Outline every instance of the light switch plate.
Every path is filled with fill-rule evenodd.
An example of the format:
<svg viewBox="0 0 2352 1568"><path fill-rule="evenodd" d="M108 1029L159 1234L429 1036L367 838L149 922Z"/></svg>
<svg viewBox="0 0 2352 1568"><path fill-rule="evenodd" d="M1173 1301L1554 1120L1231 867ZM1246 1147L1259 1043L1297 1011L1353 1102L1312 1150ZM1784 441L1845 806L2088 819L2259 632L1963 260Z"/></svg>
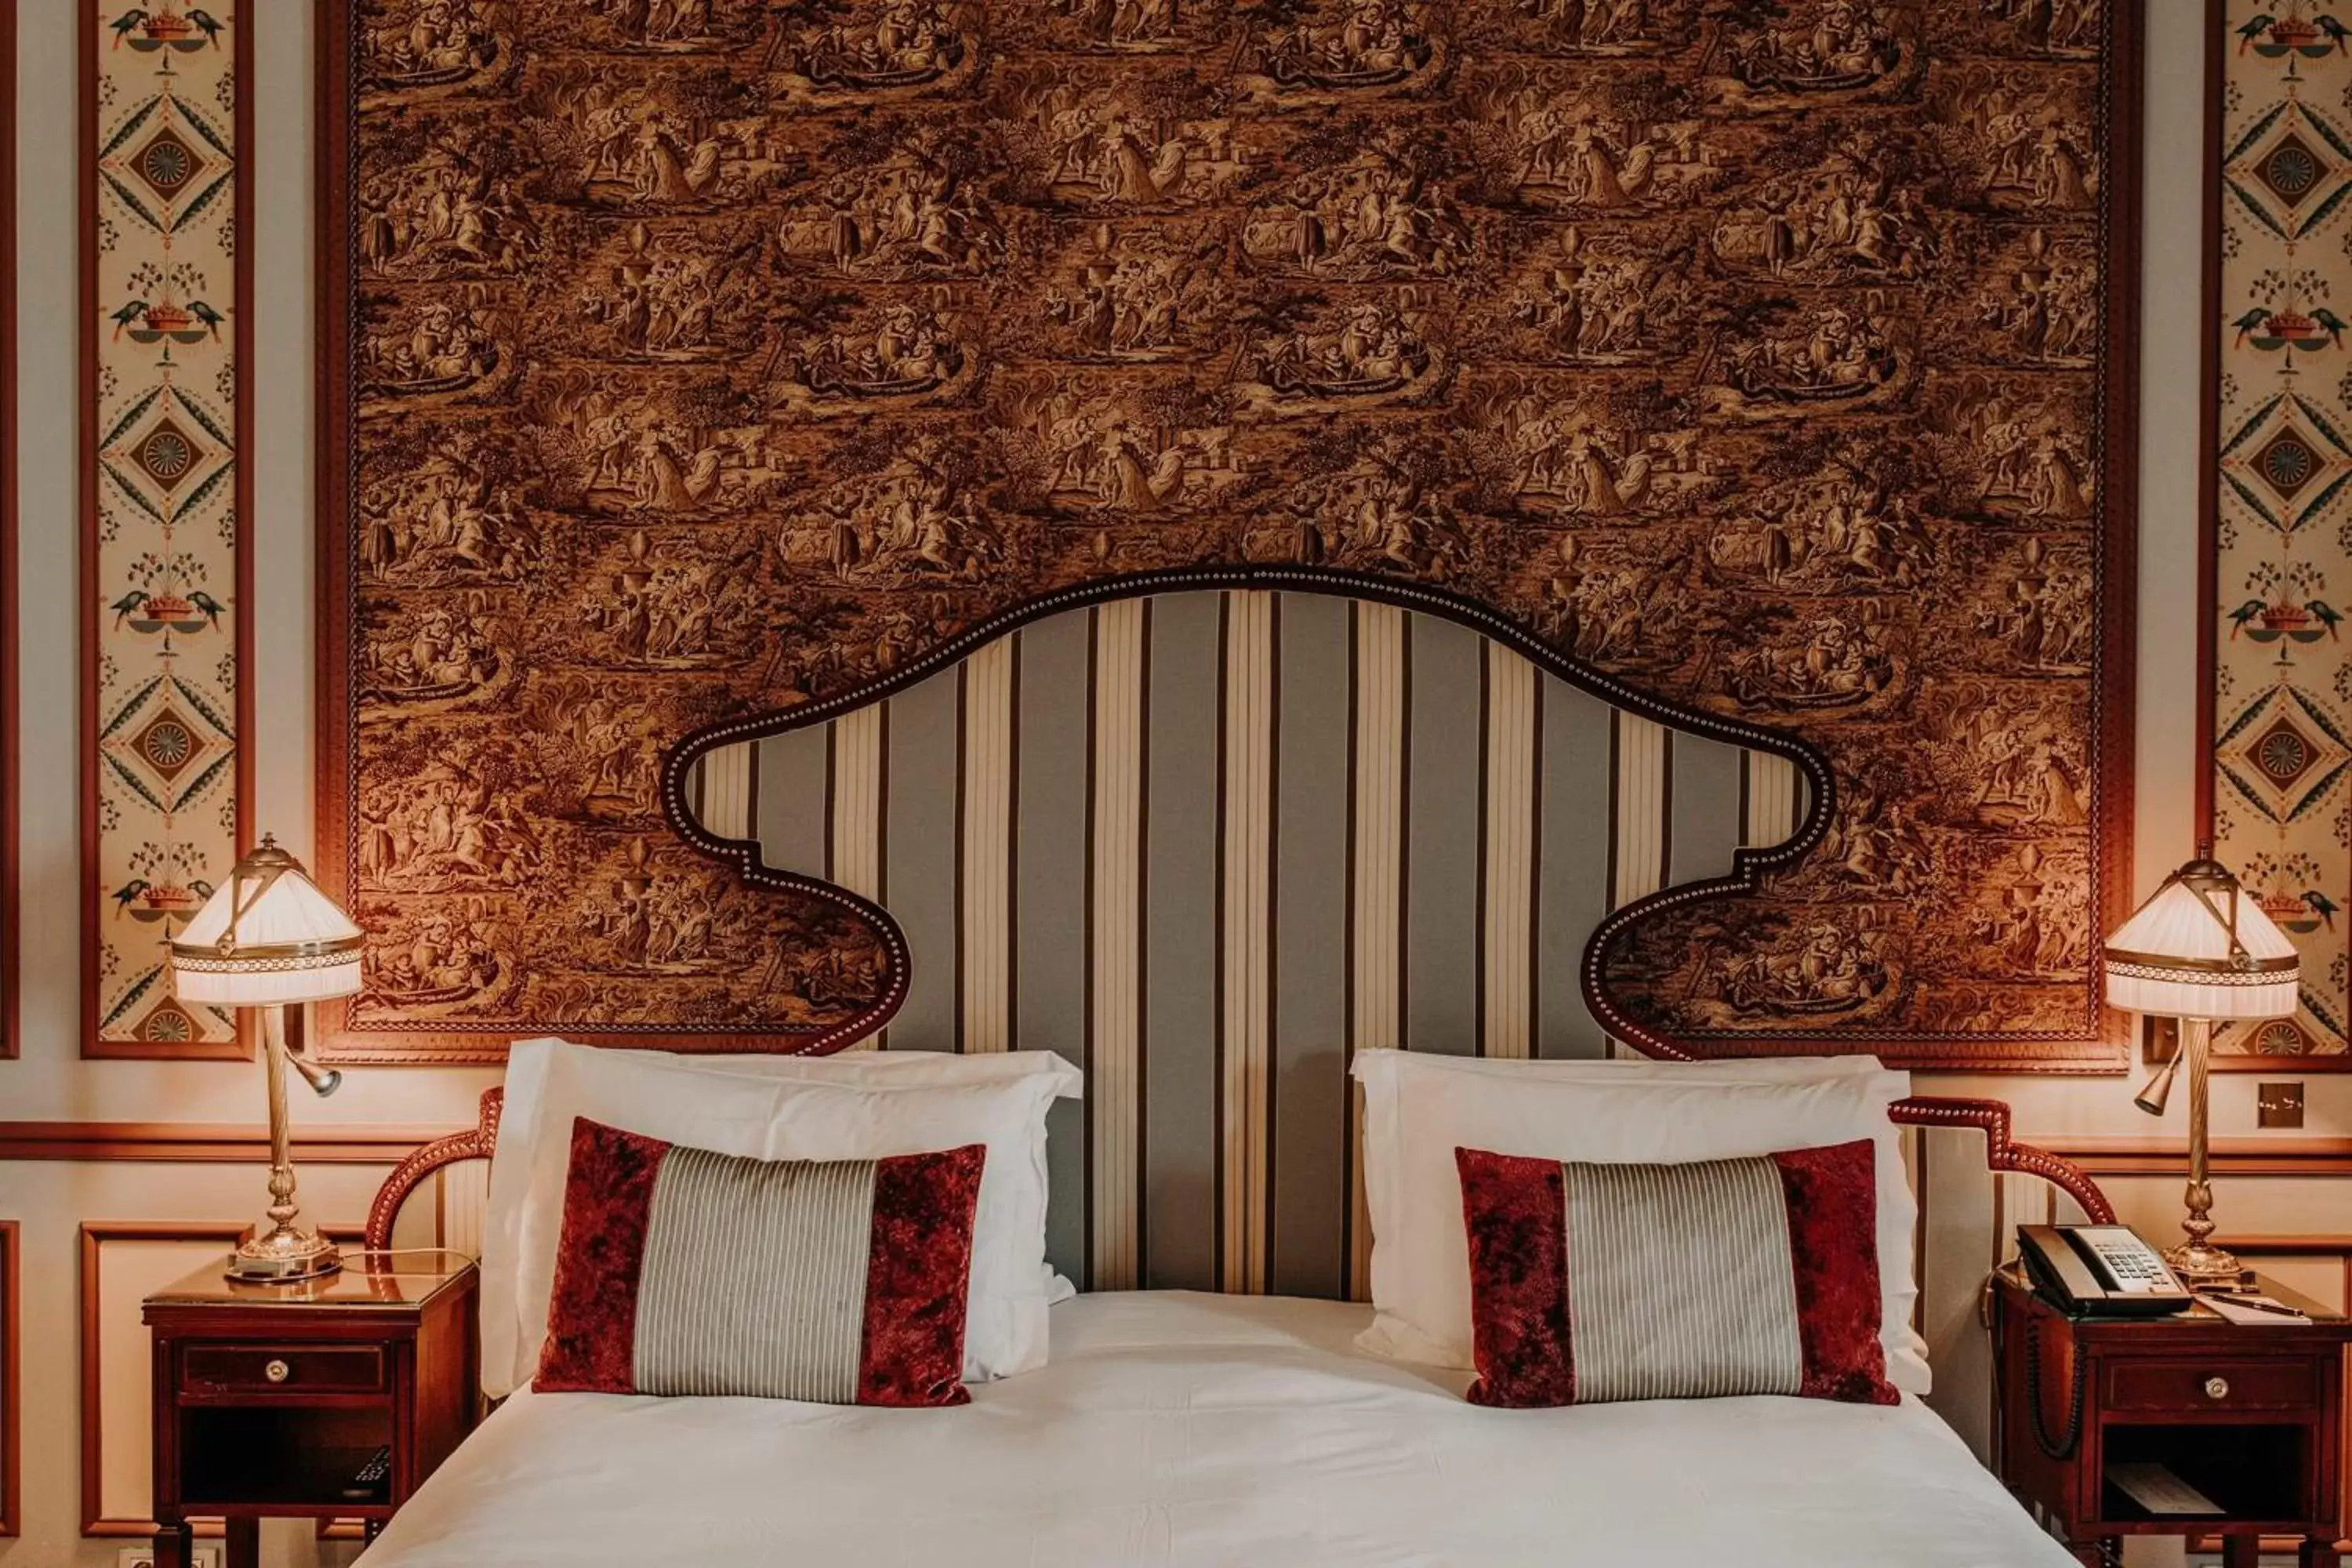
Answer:
<svg viewBox="0 0 2352 1568"><path fill-rule="evenodd" d="M223 1568L223 1543L216 1541L193 1542L190 1568ZM152 1545L123 1546L118 1550L117 1568L153 1568L154 1555Z"/></svg>
<svg viewBox="0 0 2352 1568"><path fill-rule="evenodd" d="M2300 1080L2259 1082L2257 1096L2258 1126L2264 1129L2299 1129L2304 1126L2305 1096L2304 1083Z"/></svg>

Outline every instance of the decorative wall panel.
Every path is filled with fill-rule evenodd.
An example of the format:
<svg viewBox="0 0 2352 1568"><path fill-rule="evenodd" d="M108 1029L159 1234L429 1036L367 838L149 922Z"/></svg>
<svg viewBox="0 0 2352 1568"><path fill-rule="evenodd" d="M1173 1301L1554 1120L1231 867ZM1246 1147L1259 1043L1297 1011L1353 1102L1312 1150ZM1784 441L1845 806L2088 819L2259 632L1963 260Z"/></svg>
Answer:
<svg viewBox="0 0 2352 1568"><path fill-rule="evenodd" d="M2343 908L2352 900L2352 663L2333 604L2352 589L2352 513L2344 503L2352 468L2352 374L2338 310L2352 310L2352 262L2343 203L2352 189L2352 63L2343 23L2302 0L2280 6L2211 0L2208 11L2212 103L2209 153L2207 492L2201 633L2207 656L2202 805L2218 857L2242 879L2294 941L2303 958L2301 1004L2293 1018L2219 1029L2221 1065L2351 1068L2352 994Z"/></svg>
<svg viewBox="0 0 2352 1568"><path fill-rule="evenodd" d="M336 1054L448 1059L537 1028L719 1047L785 1030L823 1045L869 1030L905 994L896 930L843 887L773 873L682 818L686 770L704 749L834 714L943 666L1026 616L1157 584L1350 591L1463 620L1614 703L1801 761L1818 808L1785 852L1749 859L1756 898L1648 900L1610 933L1600 985L1612 1034L1701 1053L1866 1046L1919 1065L2111 1062L2089 963L2096 926L2118 913L2126 816L2137 7L1909 0L717 0L692 6L373 1L329 26L321 171L327 236L321 861L372 931L366 990L331 1021Z"/></svg>
<svg viewBox="0 0 2352 1568"><path fill-rule="evenodd" d="M250 276L245 253L252 192L240 162L250 141L242 26L257 6L209 10L170 0L141 7L79 0L84 76L83 183L82 592L85 1051L97 1056L243 1054L235 1022L222 1010L176 1000L163 943L233 865L246 834L249 730L250 479L241 451L249 422Z"/></svg>

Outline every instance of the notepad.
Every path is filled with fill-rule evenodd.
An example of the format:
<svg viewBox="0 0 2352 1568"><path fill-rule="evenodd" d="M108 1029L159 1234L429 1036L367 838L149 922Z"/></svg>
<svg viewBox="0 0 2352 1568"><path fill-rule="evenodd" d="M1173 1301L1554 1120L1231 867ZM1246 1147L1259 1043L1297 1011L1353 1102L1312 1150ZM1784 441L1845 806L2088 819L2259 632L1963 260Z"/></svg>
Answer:
<svg viewBox="0 0 2352 1568"><path fill-rule="evenodd" d="M2149 1513L2167 1516L2217 1515L2223 1511L2219 1505L2159 1463L2144 1461L2116 1463L2106 1467L2105 1477Z"/></svg>
<svg viewBox="0 0 2352 1568"><path fill-rule="evenodd" d="M2227 1296L2206 1292L2196 1299L2231 1323L2255 1326L2307 1324L2312 1321L2303 1313L2263 1295Z"/></svg>

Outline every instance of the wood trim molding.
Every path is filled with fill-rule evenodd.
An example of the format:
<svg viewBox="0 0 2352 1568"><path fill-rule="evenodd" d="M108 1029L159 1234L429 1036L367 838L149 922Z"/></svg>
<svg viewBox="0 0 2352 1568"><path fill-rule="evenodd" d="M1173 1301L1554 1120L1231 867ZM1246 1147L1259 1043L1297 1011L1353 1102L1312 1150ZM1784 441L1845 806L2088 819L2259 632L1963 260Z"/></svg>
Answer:
<svg viewBox="0 0 2352 1568"><path fill-rule="evenodd" d="M191 1163L261 1162L268 1156L268 1133L265 1126L220 1123L28 1121L0 1121L0 1161L106 1162L110 1161ZM291 1147L297 1163L319 1164L396 1164L418 1147L447 1134L446 1127L349 1125L297 1129Z"/></svg>
<svg viewBox="0 0 2352 1568"><path fill-rule="evenodd" d="M22 1531L22 1372L21 1236L19 1221L0 1220L0 1539L16 1538Z"/></svg>
<svg viewBox="0 0 2352 1568"><path fill-rule="evenodd" d="M2216 1175L2314 1176L2352 1176L2352 1138L2226 1138L2214 1141L2210 1149L2210 1167ZM2184 1141L2160 1137L2079 1137L2045 1139L2044 1147L2095 1176L2185 1176L2188 1153Z"/></svg>

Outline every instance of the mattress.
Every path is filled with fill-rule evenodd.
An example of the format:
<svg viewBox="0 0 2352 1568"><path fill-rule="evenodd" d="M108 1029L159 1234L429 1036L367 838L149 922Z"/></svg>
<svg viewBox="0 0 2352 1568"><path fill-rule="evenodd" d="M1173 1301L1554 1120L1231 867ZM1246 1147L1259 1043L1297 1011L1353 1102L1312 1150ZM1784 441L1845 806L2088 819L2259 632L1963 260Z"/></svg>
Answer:
<svg viewBox="0 0 2352 1568"><path fill-rule="evenodd" d="M2068 1568L2075 1560L2038 1530L1940 1420L1916 1401L1874 1408L1785 1398L1642 1403L1533 1412L1486 1411L1462 1402L1463 1376L1370 1360L1349 1348L1368 1308L1287 1299L1142 1292L1088 1295L1054 1308L1052 1363L1043 1371L974 1389L971 1405L948 1410L871 1410L744 1399L519 1394L499 1408L404 1508L362 1559L366 1568L851 1563L861 1568L1117 1568L1120 1565L1488 1568L1705 1564L1763 1568Z"/></svg>

